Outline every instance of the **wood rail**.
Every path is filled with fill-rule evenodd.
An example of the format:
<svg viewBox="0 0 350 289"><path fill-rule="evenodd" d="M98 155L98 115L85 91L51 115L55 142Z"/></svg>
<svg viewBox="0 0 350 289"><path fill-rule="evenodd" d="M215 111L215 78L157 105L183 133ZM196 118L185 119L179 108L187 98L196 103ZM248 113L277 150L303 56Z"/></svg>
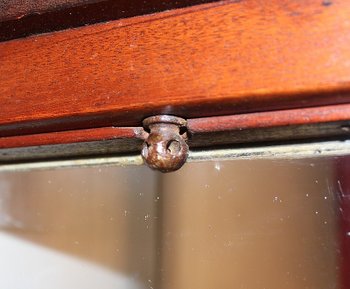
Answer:
<svg viewBox="0 0 350 289"><path fill-rule="evenodd" d="M350 1L305 1L277 0L267 1L249 0L244 1L225 1L123 20L71 30L0 43L0 136L14 135L109 126L139 126L143 118L156 114L172 114L187 118L202 117L291 108L350 102L350 21Z"/></svg>
<svg viewBox="0 0 350 289"><path fill-rule="evenodd" d="M205 148L230 144L231 145L253 144L265 142L304 140L309 140L327 138L338 138L350 137L350 104L343 104L323 107L285 110L273 112L265 112L226 116L192 119L187 119L187 127L189 139L189 144L191 149ZM67 131L18 136L4 137L0 138L0 162L13 162L64 157L75 157L127 153L140 153L141 147L145 134L142 127L106 127L100 128Z"/></svg>

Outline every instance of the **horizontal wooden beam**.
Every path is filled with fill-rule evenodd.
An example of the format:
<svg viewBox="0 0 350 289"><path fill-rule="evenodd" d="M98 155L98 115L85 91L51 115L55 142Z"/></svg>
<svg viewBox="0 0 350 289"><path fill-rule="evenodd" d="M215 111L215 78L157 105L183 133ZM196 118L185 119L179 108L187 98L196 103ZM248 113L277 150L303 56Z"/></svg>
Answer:
<svg viewBox="0 0 350 289"><path fill-rule="evenodd" d="M248 143L253 143L281 141L290 141L306 139L323 138L337 138L348 137L350 134L350 104L343 104L320 107L283 110L271 112L266 112L252 113L237 115L191 119L187 120L190 139L190 143L192 147L198 147Z"/></svg>
<svg viewBox="0 0 350 289"><path fill-rule="evenodd" d="M190 149L198 149L226 145L254 145L258 143L321 139L326 138L333 138L342 139L350 136L350 104L337 105L313 108L294 109L272 112L248 113L250 114L192 119L187 119L187 131L189 138ZM102 156L126 153L140 153L143 141L148 134L140 127L105 127L99 128L18 136L0 138L0 162L4 163L55 158L69 157Z"/></svg>
<svg viewBox="0 0 350 289"><path fill-rule="evenodd" d="M144 131L141 127L102 127L104 128L88 129L78 130L59 132L45 133L39 134L18 136L12 137L6 137L0 138L0 149L9 148L15 148L35 146L67 144L87 142L112 140L119 139L142 139Z"/></svg>
<svg viewBox="0 0 350 289"><path fill-rule="evenodd" d="M0 43L0 136L13 135L108 126L140 126L142 118L156 114L172 114L189 118L272 110L290 107L302 107L350 102L350 21L350 1L321 2L312 0L299 2L288 0L277 0L267 1L249 0L244 1L227 1L123 20L19 40Z"/></svg>
<svg viewBox="0 0 350 289"><path fill-rule="evenodd" d="M69 157L77 158L87 156L94 156L117 155L139 151L143 142L144 136L144 132L143 128L137 127L125 127L121 128L111 127L105 127L103 128L89 129L70 131L47 133L0 138L0 162L7 163L30 161L34 161L46 159L65 158Z"/></svg>
<svg viewBox="0 0 350 289"><path fill-rule="evenodd" d="M303 125L318 124L330 122L350 121L350 104L345 104L341 105L336 105L299 109L292 109L269 112L264 112L235 115L212 117L192 119L187 120L188 125L188 129L191 134L196 134L233 131L240 131L250 129L254 129L280 127Z"/></svg>

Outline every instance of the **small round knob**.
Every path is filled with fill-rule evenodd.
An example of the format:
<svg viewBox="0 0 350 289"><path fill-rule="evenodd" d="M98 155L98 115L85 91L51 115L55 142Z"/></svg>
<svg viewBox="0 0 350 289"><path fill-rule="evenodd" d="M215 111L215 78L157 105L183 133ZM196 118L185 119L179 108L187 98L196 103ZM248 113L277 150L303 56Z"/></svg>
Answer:
<svg viewBox="0 0 350 289"><path fill-rule="evenodd" d="M183 166L187 158L189 149L186 140L186 133L180 134L181 129L186 127L186 122L184 119L173 116L163 115L146 118L143 122L144 127L150 131L148 136L143 145L141 154L146 163L150 168L164 172L169 172L177 170Z"/></svg>

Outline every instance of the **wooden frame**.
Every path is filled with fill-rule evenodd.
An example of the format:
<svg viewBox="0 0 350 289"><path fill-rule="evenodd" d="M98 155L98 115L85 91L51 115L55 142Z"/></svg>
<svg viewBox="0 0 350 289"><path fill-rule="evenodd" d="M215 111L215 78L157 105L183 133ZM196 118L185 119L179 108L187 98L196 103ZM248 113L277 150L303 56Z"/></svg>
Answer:
<svg viewBox="0 0 350 289"><path fill-rule="evenodd" d="M268 142L285 142L348 137L350 130L350 1L309 1L274 0L268 1L248 0L244 1L224 1L73 29L0 43L0 163L7 163L111 155L138 152L144 139L142 120L150 115L173 114L187 119L190 149L228 145L236 145L246 147ZM349 257L349 240L342 242L346 252L344 267L348 271ZM347 289L350 281L345 271L343 285ZM348 231L348 224L342 226Z"/></svg>
<svg viewBox="0 0 350 289"><path fill-rule="evenodd" d="M300 107L306 107L349 102L350 67L348 63L350 38L347 18L350 13L350 5L347 1L324 5L318 1L310 1L300 4L290 1L271 1L265 4L260 1L250 0L241 2L226 1L122 20L18 40L0 43L0 105L3 111L0 117L0 136L8 136L108 126L140 126L143 118L156 114L173 114L188 118L213 116Z"/></svg>
<svg viewBox="0 0 350 289"><path fill-rule="evenodd" d="M189 137L189 144L192 149L236 144L248 146L252 144L268 142L317 139L324 138L342 138L348 136L350 132L350 104L342 104L312 108L296 109L225 116L191 119L187 119L187 130ZM70 157L102 156L125 153L140 153L142 144L146 136L142 127L102 127L98 128L75 130L4 137L0 138L0 159L2 163Z"/></svg>
<svg viewBox="0 0 350 289"><path fill-rule="evenodd" d="M143 138L141 120L153 114L174 114L188 119L189 144L193 148L224 145L317 138L343 137L349 134L350 107L347 103L350 99L350 67L347 63L350 56L346 43L350 43L346 18L350 12L350 3L323 4L315 1L299 4L289 1L272 1L265 5L255 0L245 2L223 1L81 28L0 43L0 105L3 109L0 119L0 162L37 159L139 152Z"/></svg>

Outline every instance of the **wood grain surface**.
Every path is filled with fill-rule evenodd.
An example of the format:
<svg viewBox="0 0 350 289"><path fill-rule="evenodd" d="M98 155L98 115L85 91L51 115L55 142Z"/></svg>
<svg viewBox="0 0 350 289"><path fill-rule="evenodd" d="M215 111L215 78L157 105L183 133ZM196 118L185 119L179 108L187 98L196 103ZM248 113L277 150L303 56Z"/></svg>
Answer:
<svg viewBox="0 0 350 289"><path fill-rule="evenodd" d="M278 0L268 1L249 0L236 2L227 1L123 20L18 40L0 43L0 132L1 136L106 126L139 126L144 117L157 114L172 114L189 118L221 115L350 102L350 76L350 1L304 1Z"/></svg>

